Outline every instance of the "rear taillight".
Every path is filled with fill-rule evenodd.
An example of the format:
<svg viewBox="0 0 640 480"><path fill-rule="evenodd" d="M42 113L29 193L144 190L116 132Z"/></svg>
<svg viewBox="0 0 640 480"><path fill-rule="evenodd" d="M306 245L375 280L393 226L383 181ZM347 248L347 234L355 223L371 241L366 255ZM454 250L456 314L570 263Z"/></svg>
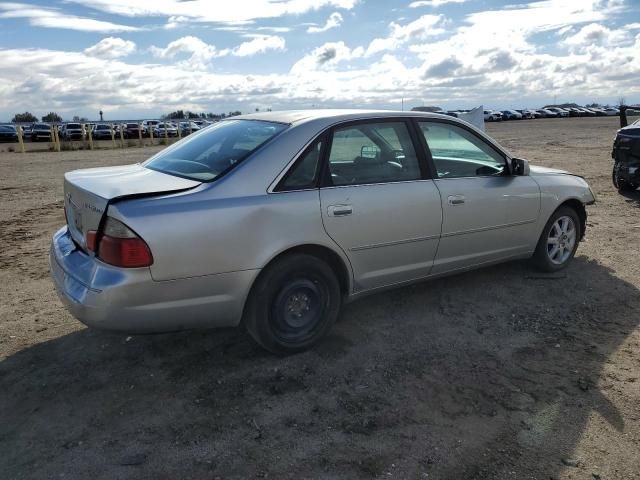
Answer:
<svg viewBox="0 0 640 480"><path fill-rule="evenodd" d="M104 262L115 266L129 268L150 266L153 262L153 258L150 250L145 241L123 223L111 217L107 217L99 238L97 248L97 256ZM89 234L86 242L89 249ZM93 241L95 246L95 238Z"/></svg>

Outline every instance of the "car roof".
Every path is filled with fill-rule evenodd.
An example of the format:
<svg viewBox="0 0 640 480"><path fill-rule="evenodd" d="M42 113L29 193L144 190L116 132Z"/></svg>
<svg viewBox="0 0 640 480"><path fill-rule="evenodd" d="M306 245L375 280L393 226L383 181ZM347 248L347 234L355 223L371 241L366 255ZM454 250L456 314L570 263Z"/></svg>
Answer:
<svg viewBox="0 0 640 480"><path fill-rule="evenodd" d="M444 115L430 112L406 111L378 110L342 109L314 109L312 110L296 110L252 113L228 118L229 120L238 119L259 120L276 122L290 124L298 124L316 120L326 120L328 124L344 121L371 118L402 117L443 118L451 118Z"/></svg>

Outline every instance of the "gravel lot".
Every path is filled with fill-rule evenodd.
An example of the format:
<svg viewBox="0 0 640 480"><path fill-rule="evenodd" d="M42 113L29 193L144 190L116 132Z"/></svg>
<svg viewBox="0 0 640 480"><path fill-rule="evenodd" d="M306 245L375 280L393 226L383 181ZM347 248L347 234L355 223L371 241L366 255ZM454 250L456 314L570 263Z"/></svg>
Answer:
<svg viewBox="0 0 640 480"><path fill-rule="evenodd" d="M348 305L330 337L314 351L280 360L260 350L239 330L225 330L131 337L88 330L66 313L52 290L46 257L50 236L64 221L62 206L62 172L78 168L139 162L160 148L20 154L0 153L0 475L1 479L181 479L276 478L525 479L640 479L640 191L625 198L612 189L610 150L617 118L583 118L507 122L487 125L490 134L517 155L541 165L564 168L586 176L599 199L589 210L587 237L570 269L552 278L539 275L525 262L516 262L389 292Z"/></svg>

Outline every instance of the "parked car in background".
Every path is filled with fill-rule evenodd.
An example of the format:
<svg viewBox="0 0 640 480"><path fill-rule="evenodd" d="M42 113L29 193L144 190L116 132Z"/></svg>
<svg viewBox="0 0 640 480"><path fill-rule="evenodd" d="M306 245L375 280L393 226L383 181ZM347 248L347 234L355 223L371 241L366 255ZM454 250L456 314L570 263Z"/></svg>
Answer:
<svg viewBox="0 0 640 480"><path fill-rule="evenodd" d="M575 108L581 112L581 116L593 117L596 116L595 112L592 111L587 108L583 107L577 107Z"/></svg>
<svg viewBox="0 0 640 480"><path fill-rule="evenodd" d="M127 123L122 125L124 137L128 139L136 139L140 137L141 126L137 123ZM145 136L144 131L143 132L143 136Z"/></svg>
<svg viewBox="0 0 640 480"><path fill-rule="evenodd" d="M52 128L49 124L43 123L34 123L31 128L31 140L35 142L40 141L51 141L52 132Z"/></svg>
<svg viewBox="0 0 640 480"><path fill-rule="evenodd" d="M574 107L564 107L562 108L568 112L570 117L579 117L584 116L584 113L580 110Z"/></svg>
<svg viewBox="0 0 640 480"><path fill-rule="evenodd" d="M543 109L538 109L537 111L542 117L543 118L554 118L558 117L558 114L548 109Z"/></svg>
<svg viewBox="0 0 640 480"><path fill-rule="evenodd" d="M31 132L31 125L22 125L17 127L18 128L20 128L23 136L23 139L27 139L30 138Z"/></svg>
<svg viewBox="0 0 640 480"><path fill-rule="evenodd" d="M202 128L193 122L184 121L186 122L180 122L178 126L179 127L181 136L186 136L201 129Z"/></svg>
<svg viewBox="0 0 640 480"><path fill-rule="evenodd" d="M15 125L0 125L0 142L18 142L18 134Z"/></svg>
<svg viewBox="0 0 640 480"><path fill-rule="evenodd" d="M528 109L516 109L516 113L517 112L521 114L523 119L529 119L540 118L540 114L532 110Z"/></svg>
<svg viewBox="0 0 640 480"><path fill-rule="evenodd" d="M111 140L115 135L115 131L114 133L111 125L105 124L99 124L94 127L91 133L93 139L98 140Z"/></svg>
<svg viewBox="0 0 640 480"><path fill-rule="evenodd" d="M85 131L82 124L78 123L67 123L62 127L61 134L62 139L67 141L76 140L84 140L85 136Z"/></svg>
<svg viewBox="0 0 640 480"><path fill-rule="evenodd" d="M152 131L160 122L159 120L145 120L141 122L141 123L143 130L143 136L149 136Z"/></svg>
<svg viewBox="0 0 640 480"><path fill-rule="evenodd" d="M163 122L157 124L153 129L153 133L155 137L175 137L178 135L176 127L171 124L167 122Z"/></svg>
<svg viewBox="0 0 640 480"><path fill-rule="evenodd" d="M515 110L505 110L501 112L504 120L519 120L523 118L521 113L520 113Z"/></svg>
<svg viewBox="0 0 640 480"><path fill-rule="evenodd" d="M636 190L640 185L640 120L636 120L635 122L618 130L614 141L611 155L614 162L612 174L612 179L614 187L620 192L627 192Z"/></svg>
<svg viewBox="0 0 640 480"><path fill-rule="evenodd" d="M590 111L592 111L597 116L606 116L606 114L603 109L596 107L588 107Z"/></svg>
<svg viewBox="0 0 640 480"><path fill-rule="evenodd" d="M486 122L500 121L504 118L502 118L502 114L503 113L490 110L483 110L484 116L485 123Z"/></svg>
<svg viewBox="0 0 640 480"><path fill-rule="evenodd" d="M530 166L526 160L515 158L484 133L463 121L440 115L416 112L311 110L260 113L234 117L185 138L141 164L74 171L64 174L64 202L67 224L54 235L50 252L51 273L60 298L73 315L89 326L127 332L172 331L189 328L243 325L262 347L282 355L309 349L327 334L338 315L343 303L383 289L514 259L529 258L543 271L559 271L570 263L586 230L586 205L596 201L585 179L560 170Z"/></svg>
<svg viewBox="0 0 640 480"><path fill-rule="evenodd" d="M558 117L567 117L569 116L569 112L567 110L557 107L546 107L546 110L556 113Z"/></svg>
<svg viewBox="0 0 640 480"><path fill-rule="evenodd" d="M606 116L616 116L620 115L620 110L614 107L604 107L603 110Z"/></svg>

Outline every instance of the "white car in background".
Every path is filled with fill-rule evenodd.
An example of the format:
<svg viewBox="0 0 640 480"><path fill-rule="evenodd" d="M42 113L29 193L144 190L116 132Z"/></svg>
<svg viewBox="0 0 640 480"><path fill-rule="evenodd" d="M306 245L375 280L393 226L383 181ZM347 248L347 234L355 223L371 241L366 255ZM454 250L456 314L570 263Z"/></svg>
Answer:
<svg viewBox="0 0 640 480"><path fill-rule="evenodd" d="M568 111L558 107L547 107L546 110L548 110L557 114L558 117L569 117L569 113Z"/></svg>
<svg viewBox="0 0 640 480"><path fill-rule="evenodd" d="M484 118L485 122L497 121L501 121L503 119L502 114L502 113L495 111L489 110L485 110L483 111L484 115Z"/></svg>

